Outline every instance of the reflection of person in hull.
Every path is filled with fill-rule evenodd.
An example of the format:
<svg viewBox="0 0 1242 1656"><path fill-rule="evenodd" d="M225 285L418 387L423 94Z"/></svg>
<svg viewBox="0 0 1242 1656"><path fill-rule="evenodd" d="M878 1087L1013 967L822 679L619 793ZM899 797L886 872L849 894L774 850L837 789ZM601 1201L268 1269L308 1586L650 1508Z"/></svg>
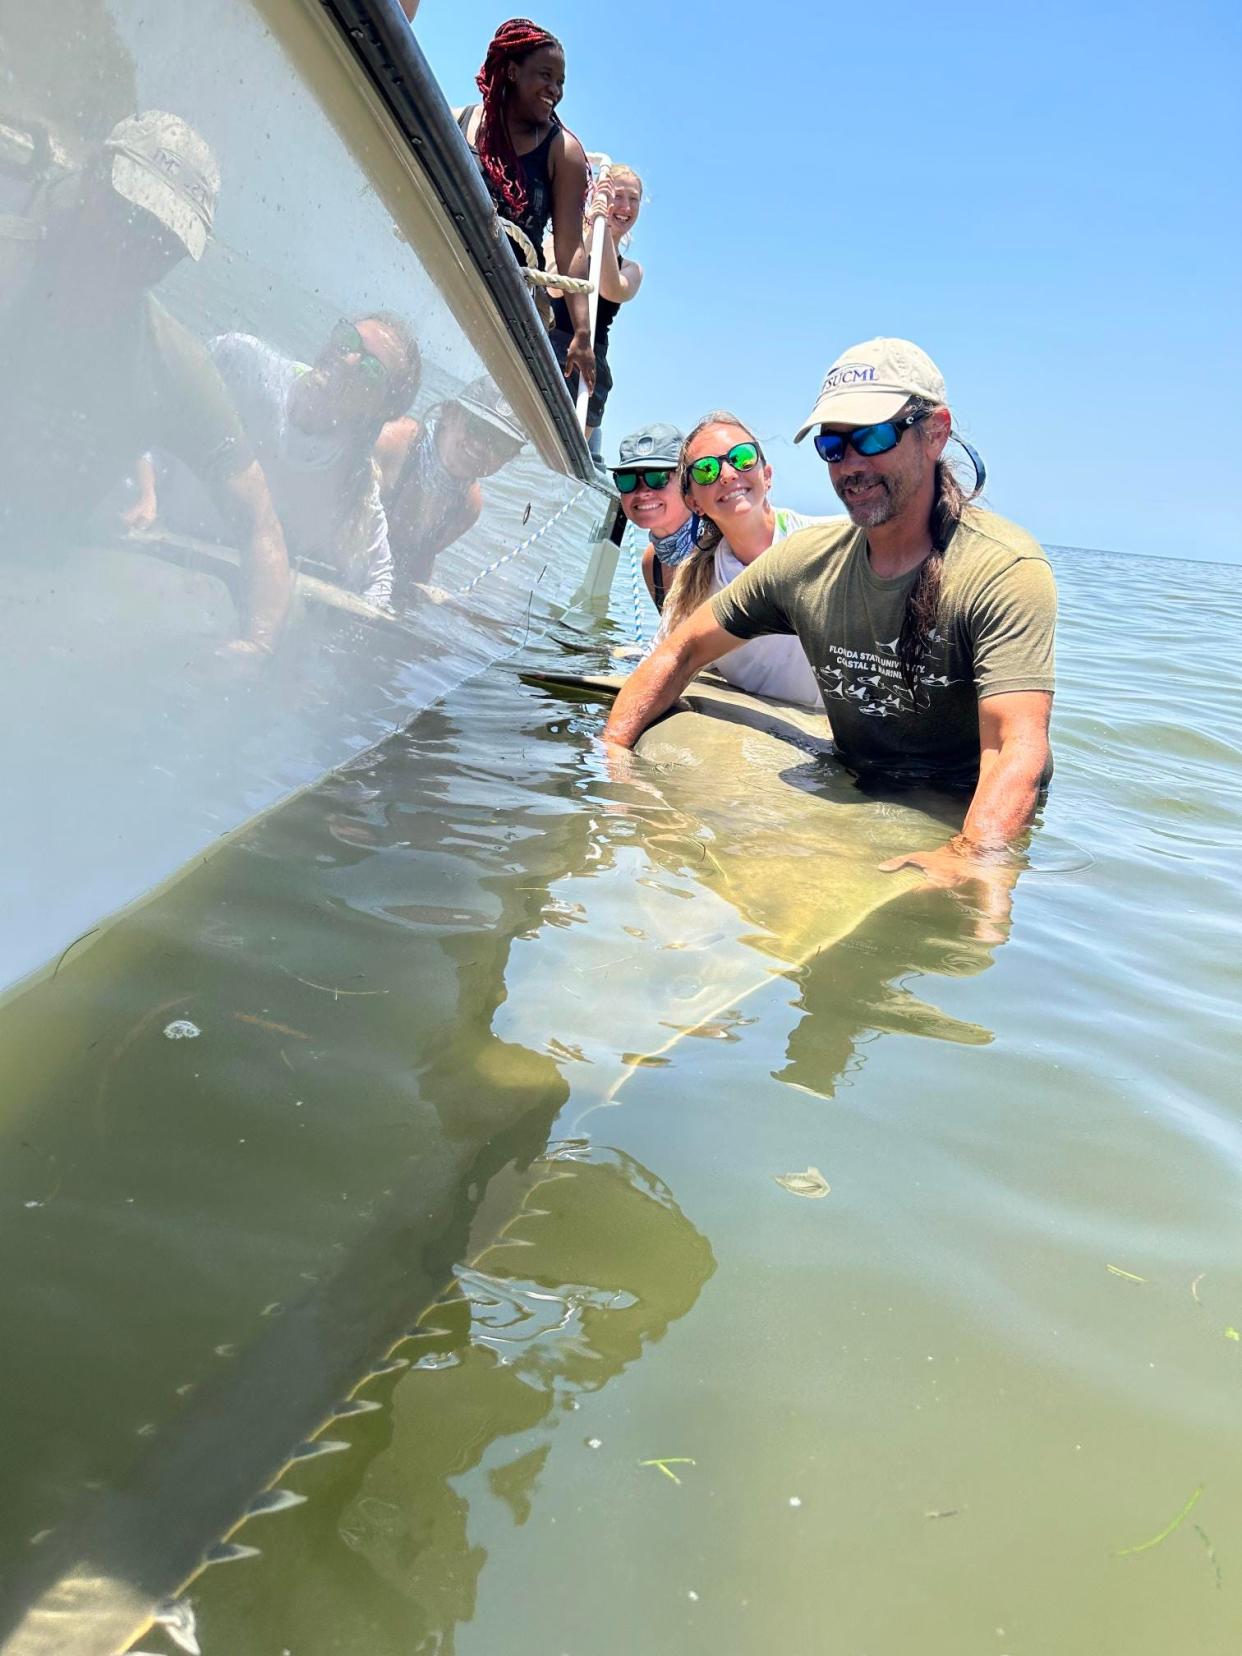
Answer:
<svg viewBox="0 0 1242 1656"><path fill-rule="evenodd" d="M146 448L159 445L176 452L205 483L242 551L243 650L270 648L289 604L290 576L282 533L260 468L221 380L202 345L148 291L186 256L201 258L211 229L220 178L213 155L200 135L175 115L150 110L118 123L88 167L49 186L37 256L0 317L0 355L6 379L0 413L0 515L10 543L47 546L80 538L90 515Z"/></svg>
<svg viewBox="0 0 1242 1656"><path fill-rule="evenodd" d="M1007 850L1029 825L1051 768L1048 727L1053 687L1054 582L1044 551L1023 530L970 504L942 456L953 431L943 380L928 356L905 340L879 339L851 348L830 368L816 405L797 438L816 428L814 443L850 516L792 536L690 616L633 675L616 701L604 739L629 748L702 667L764 633L796 634L815 670L839 755L849 768L905 780L974 788L962 830L946 847L893 860L892 868L911 863L938 883L1000 885L1013 878Z"/></svg>
<svg viewBox="0 0 1242 1656"><path fill-rule="evenodd" d="M663 610L670 573L694 551L691 514L676 485L677 466L684 435L671 425L657 423L630 434L619 445L619 458L611 469L626 520L651 537L640 558L643 578L658 612Z"/></svg>
<svg viewBox="0 0 1242 1656"><path fill-rule="evenodd" d="M226 334L212 341L211 354L239 412L266 475L291 556L373 603L386 606L392 598L393 571L387 520L381 498L379 471L371 453L383 423L410 407L422 373L418 346L403 319L384 311L337 323L312 367L286 357L252 335ZM168 527L212 536L220 532L209 503L185 476L165 474L150 490L140 467L144 490L135 510L147 524L158 514Z"/></svg>
<svg viewBox="0 0 1242 1656"><path fill-rule="evenodd" d="M479 481L498 472L518 455L526 437L514 412L487 375L478 377L458 396L433 407L421 421L407 416L386 424L376 447L393 555L397 604L409 597L412 583L428 581L437 555L471 529L482 511L483 493Z"/></svg>

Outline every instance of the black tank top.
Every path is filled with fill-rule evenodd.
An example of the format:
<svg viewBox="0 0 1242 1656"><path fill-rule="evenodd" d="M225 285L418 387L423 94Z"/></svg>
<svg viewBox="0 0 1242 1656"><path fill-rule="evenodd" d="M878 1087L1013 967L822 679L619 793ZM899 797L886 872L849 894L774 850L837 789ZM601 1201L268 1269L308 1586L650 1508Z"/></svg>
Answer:
<svg viewBox="0 0 1242 1656"><path fill-rule="evenodd" d="M666 595L664 567L657 554L653 561L652 572L655 606L658 612L662 612Z"/></svg>
<svg viewBox="0 0 1242 1656"><path fill-rule="evenodd" d="M610 329L612 324L621 307L621 302L608 300L601 296L598 303L596 329L594 342L596 354L601 357L607 357ZM555 328L572 334L574 330L567 306L563 298L552 300L552 305ZM622 269L627 261L618 255L618 268Z"/></svg>
<svg viewBox="0 0 1242 1656"><path fill-rule="evenodd" d="M550 132L530 153L518 157L518 168L527 199L526 208L520 216L515 216L510 207L499 194L479 162L480 170L500 216L516 224L529 237L535 248L539 269L544 269L543 239L552 215L553 202L549 163L550 147L561 126L559 120L553 114ZM471 119L480 106L476 104L463 109L458 119L459 126L475 158L479 161L477 147L471 143L468 136Z"/></svg>

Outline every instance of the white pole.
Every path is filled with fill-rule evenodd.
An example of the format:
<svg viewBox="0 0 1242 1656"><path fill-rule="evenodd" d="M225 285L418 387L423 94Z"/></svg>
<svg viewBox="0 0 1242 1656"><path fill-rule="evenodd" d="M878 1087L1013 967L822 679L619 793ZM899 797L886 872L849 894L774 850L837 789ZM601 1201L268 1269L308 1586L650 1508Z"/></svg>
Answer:
<svg viewBox="0 0 1242 1656"><path fill-rule="evenodd" d="M600 272L602 261L603 238L607 232L606 215L600 214L592 219L589 276L592 286L588 299L590 341L593 350L598 313ZM599 168L592 189L592 197L599 185L607 180L612 164L609 155L592 153L587 156L589 163ZM587 413L589 393L585 380L581 376L576 411L578 422L585 436L587 425Z"/></svg>

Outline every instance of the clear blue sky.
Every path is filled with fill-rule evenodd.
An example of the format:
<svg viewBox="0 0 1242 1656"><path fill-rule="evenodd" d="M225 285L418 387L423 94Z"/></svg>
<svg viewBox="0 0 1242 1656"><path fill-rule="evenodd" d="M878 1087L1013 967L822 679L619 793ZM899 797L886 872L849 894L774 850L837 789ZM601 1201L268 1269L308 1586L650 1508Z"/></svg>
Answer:
<svg viewBox="0 0 1242 1656"><path fill-rule="evenodd" d="M1049 543L1242 562L1242 381L1238 109L1242 101L1242 6L1232 3L1027 6L899 0L837 6L776 0L691 6L638 0L609 8L540 0L533 16L565 42L568 80L561 115L586 145L636 166L651 196L630 252L648 268L644 289L613 327L615 388L604 424L606 454L629 428L660 418L686 426L712 405L729 405L768 440L777 503L827 512L837 505L809 442L794 450L788 439L813 401L825 367L848 344L876 334L906 335L927 348L944 372L957 421L989 462L989 503ZM515 10L473 0L423 0L415 31L452 105L477 99L473 78L493 29Z"/></svg>

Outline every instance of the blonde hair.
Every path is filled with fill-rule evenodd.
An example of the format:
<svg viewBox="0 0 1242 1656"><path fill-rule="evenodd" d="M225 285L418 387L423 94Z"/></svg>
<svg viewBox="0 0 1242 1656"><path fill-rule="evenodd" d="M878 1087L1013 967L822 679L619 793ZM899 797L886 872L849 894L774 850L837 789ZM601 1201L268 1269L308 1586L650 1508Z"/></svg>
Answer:
<svg viewBox="0 0 1242 1656"><path fill-rule="evenodd" d="M610 180L630 181L637 186L640 203L645 199L645 191L642 179L635 169L625 164L618 163L610 166L609 173ZM583 235L584 245L589 249L592 220L585 217ZM618 244L619 248L628 247L633 233L628 231Z"/></svg>
<svg viewBox="0 0 1242 1656"><path fill-rule="evenodd" d="M710 594L714 571L714 552L724 537L717 524L707 514L698 514L695 541L696 550L678 569L666 598L661 619L661 631L670 632L690 615ZM688 503L691 484L688 455L691 444L702 431L713 425L732 426L744 433L759 449L761 464L765 463L760 440L734 412L717 408L703 416L684 439L677 462L678 485L684 501Z"/></svg>
<svg viewBox="0 0 1242 1656"><path fill-rule="evenodd" d="M614 164L610 169L610 176L614 179L627 179L636 184L641 198L644 191L643 181L635 169L626 164Z"/></svg>

